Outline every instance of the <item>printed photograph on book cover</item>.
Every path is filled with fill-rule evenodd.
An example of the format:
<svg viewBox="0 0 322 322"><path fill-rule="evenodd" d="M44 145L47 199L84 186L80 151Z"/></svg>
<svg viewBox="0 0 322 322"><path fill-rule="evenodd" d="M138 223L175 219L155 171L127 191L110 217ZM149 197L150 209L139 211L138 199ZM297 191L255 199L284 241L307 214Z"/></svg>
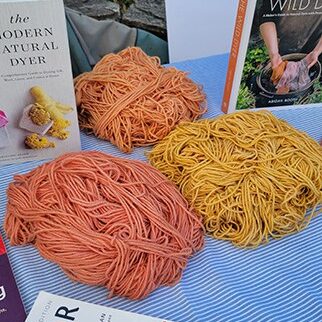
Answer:
<svg viewBox="0 0 322 322"><path fill-rule="evenodd" d="M242 109L313 104L322 102L321 66L322 58L322 0L258 0L254 17L239 90L237 102L237 109Z"/></svg>

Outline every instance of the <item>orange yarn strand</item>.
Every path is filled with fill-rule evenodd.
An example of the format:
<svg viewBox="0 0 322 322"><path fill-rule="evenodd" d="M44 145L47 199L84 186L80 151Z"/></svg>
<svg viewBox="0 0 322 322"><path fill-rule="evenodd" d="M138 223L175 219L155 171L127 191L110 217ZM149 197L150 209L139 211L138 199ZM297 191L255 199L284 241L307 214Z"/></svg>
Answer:
<svg viewBox="0 0 322 322"><path fill-rule="evenodd" d="M161 66L159 57L149 57L140 48L132 47L124 50L117 54L108 54L95 66L92 72L85 73L75 78L75 88L81 128L93 133L98 137L114 144L123 152L129 152L136 146L145 146L157 142L163 138L181 121L195 120L205 112L205 95L200 87L187 77L187 74L172 67L166 68Z"/></svg>
<svg viewBox="0 0 322 322"><path fill-rule="evenodd" d="M89 284L106 286L110 291L110 296L116 294L135 299L143 298L161 285L172 285L178 282L190 256L203 246L203 229L199 217L188 208L187 202L172 183L156 170L147 164L113 157L100 152L83 152L67 154L26 174L15 176L15 181L9 185L7 212L4 227L12 245L22 245L33 243L43 257L60 265L67 275L74 280Z"/></svg>

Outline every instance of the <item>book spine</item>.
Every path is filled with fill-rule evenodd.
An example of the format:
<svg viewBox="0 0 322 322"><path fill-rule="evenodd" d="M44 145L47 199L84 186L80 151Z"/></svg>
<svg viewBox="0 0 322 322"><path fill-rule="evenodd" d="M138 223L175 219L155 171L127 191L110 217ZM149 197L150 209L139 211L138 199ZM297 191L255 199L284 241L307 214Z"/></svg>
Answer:
<svg viewBox="0 0 322 322"><path fill-rule="evenodd" d="M239 3L234 31L233 39L231 49L228 67L225 87L222 105L222 110L225 114L228 112L234 79L236 68L238 57L240 47L242 34L246 15L248 0L240 0Z"/></svg>

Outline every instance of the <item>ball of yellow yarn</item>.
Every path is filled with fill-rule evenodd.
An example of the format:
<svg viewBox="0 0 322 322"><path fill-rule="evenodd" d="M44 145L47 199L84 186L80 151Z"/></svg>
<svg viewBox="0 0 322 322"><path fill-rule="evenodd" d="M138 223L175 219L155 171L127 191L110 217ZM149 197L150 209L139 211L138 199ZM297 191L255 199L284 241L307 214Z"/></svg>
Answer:
<svg viewBox="0 0 322 322"><path fill-rule="evenodd" d="M217 119L181 124L164 139L154 147L148 157L150 162L178 186L183 194L197 211L202 214L207 233L216 238L230 241L235 245L243 247L256 246L269 241L269 237L278 238L296 232L304 228L315 213L316 208L322 201L322 148L306 134L297 130L284 121L278 119L268 111L253 112L246 111L217 117Z"/></svg>

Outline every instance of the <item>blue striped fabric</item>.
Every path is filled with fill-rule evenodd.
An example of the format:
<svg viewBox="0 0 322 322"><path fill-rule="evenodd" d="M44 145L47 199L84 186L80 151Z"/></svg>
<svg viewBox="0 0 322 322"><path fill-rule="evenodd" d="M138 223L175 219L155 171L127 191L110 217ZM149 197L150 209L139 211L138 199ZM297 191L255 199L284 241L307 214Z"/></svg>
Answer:
<svg viewBox="0 0 322 322"><path fill-rule="evenodd" d="M42 290L94 303L181 322L244 321L322 321L322 216L317 216L304 231L280 240L276 240L255 250L247 250L237 249L227 242L206 238L206 248L191 259L180 283L172 288L164 287L157 290L146 299L139 301L132 301L117 297L108 300L106 288L92 287L70 281L55 264L43 260L32 246L24 247L8 247L9 254L26 309L29 311L39 291ZM227 54L203 59L176 64L178 68L189 71L192 78L203 85L208 97L209 109L206 117L220 115L220 107L227 65ZM316 140L322 139L322 107L313 109L287 110L277 111L276 115L286 120L299 129L305 131ZM42 162L32 162L23 164L0 167L0 223L2 227L5 212L6 200L6 189L14 174L27 172ZM145 160L144 153L145 149L137 149L132 155L124 155L109 144L93 137L81 134L83 150L100 150L119 156Z"/></svg>

